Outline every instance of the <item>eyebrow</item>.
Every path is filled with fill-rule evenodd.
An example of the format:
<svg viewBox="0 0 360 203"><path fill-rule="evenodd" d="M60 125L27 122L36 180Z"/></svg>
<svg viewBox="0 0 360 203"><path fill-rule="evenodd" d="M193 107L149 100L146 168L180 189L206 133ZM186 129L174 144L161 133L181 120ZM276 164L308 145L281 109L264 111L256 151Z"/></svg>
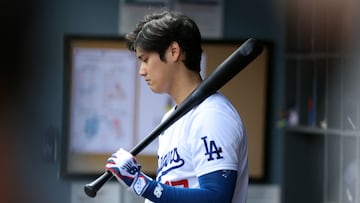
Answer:
<svg viewBox="0 0 360 203"><path fill-rule="evenodd" d="M140 60L144 57L144 56L145 55L141 53L141 54L136 57Z"/></svg>

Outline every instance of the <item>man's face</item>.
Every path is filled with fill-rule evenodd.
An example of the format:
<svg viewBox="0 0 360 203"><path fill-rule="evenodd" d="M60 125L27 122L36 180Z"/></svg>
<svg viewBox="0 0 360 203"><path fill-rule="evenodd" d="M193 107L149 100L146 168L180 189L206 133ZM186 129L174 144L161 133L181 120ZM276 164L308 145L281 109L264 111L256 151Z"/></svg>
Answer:
<svg viewBox="0 0 360 203"><path fill-rule="evenodd" d="M156 52L146 52L138 48L136 51L136 56L140 61L139 75L143 77L153 92L158 93L168 93L169 88L171 84L172 77L174 73L173 72L170 63L167 62L168 51L166 51L165 56L165 61L161 61L159 54Z"/></svg>

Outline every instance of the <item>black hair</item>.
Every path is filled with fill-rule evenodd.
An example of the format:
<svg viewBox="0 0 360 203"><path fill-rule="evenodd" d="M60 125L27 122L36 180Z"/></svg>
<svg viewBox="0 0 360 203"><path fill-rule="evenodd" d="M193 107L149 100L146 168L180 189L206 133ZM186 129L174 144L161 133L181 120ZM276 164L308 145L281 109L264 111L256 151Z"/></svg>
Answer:
<svg viewBox="0 0 360 203"><path fill-rule="evenodd" d="M185 65L188 69L200 72L200 64L202 52L201 43L201 35L198 27L192 19L178 12L165 11L148 15L147 15L137 24L135 29L127 34L125 38L127 42L128 49L135 52L137 47L138 47L145 51L150 52L154 51L158 53L161 60L165 61L164 53L173 41L177 42L182 50L185 54L185 58L183 61Z"/></svg>

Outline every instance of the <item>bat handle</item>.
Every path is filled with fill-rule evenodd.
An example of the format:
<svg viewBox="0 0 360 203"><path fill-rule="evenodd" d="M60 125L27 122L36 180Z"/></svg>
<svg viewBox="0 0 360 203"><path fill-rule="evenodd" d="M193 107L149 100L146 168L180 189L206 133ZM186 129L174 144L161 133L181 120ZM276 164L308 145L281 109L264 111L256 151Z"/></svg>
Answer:
<svg viewBox="0 0 360 203"><path fill-rule="evenodd" d="M95 197L97 193L97 192L106 182L110 180L113 176L110 171L107 171L97 178L97 179L90 183L85 185L84 188L85 193L90 197Z"/></svg>
<svg viewBox="0 0 360 203"><path fill-rule="evenodd" d="M105 183L109 181L113 176L112 172L106 171L104 173L95 180L90 183L85 185L84 188L85 193L90 197L95 197L97 193ZM133 148L130 152L134 157L151 142L155 137L156 136L152 136L152 139L149 135L149 137L145 138L143 142L141 142ZM159 132L163 128L159 127L152 132L153 135L160 134Z"/></svg>

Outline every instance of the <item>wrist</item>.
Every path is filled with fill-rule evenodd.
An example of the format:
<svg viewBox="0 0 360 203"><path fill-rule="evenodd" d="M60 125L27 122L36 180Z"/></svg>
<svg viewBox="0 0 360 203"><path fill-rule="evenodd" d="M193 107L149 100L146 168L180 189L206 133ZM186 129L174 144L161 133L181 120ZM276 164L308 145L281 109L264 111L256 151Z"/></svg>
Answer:
<svg viewBox="0 0 360 203"><path fill-rule="evenodd" d="M144 174L144 173L140 171L137 176L134 180L130 187L138 196L142 196L147 188L148 188L150 184L153 180L149 177Z"/></svg>
<svg viewBox="0 0 360 203"><path fill-rule="evenodd" d="M163 193L166 186L159 182L154 180L152 180L149 185L144 192L142 196L143 197L150 200L154 202L161 202L162 200Z"/></svg>

